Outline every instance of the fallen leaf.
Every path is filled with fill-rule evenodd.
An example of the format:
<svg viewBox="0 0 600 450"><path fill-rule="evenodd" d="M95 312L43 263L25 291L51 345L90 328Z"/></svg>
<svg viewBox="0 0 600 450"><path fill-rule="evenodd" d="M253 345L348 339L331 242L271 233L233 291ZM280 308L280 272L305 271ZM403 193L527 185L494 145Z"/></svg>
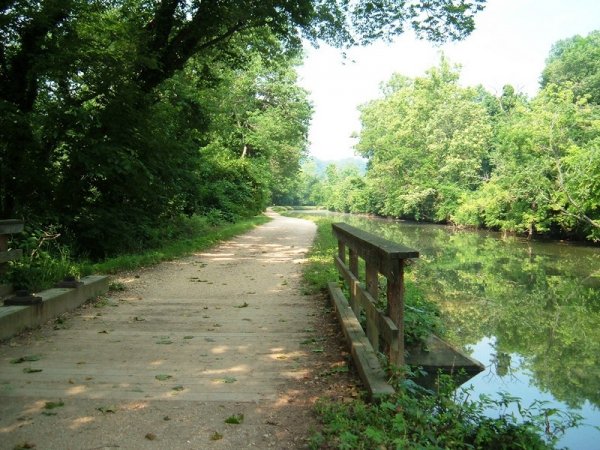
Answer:
<svg viewBox="0 0 600 450"><path fill-rule="evenodd" d="M104 414L113 413L113 414L117 412L117 407L113 405L109 406L103 406L96 408L96 409Z"/></svg>
<svg viewBox="0 0 600 450"><path fill-rule="evenodd" d="M153 433L147 433L145 436L146 439L149 440L154 440L158 437Z"/></svg>
<svg viewBox="0 0 600 450"><path fill-rule="evenodd" d="M44 408L48 410L54 409L57 408L62 407L64 406L64 402L61 400L58 401L60 402L55 402L49 401L51 402L45 402Z"/></svg>
<svg viewBox="0 0 600 450"><path fill-rule="evenodd" d="M41 355L29 355L14 359L9 362L12 364L19 364L24 362L28 362L37 361L41 359Z"/></svg>
<svg viewBox="0 0 600 450"><path fill-rule="evenodd" d="M240 424L242 423L244 419L244 415L242 414L238 414L230 416L226 420L225 418L225 423L232 424Z"/></svg>
<svg viewBox="0 0 600 450"><path fill-rule="evenodd" d="M19 450L28 449L32 449L36 447L36 445L35 443L27 442L23 442L14 446L13 450Z"/></svg>

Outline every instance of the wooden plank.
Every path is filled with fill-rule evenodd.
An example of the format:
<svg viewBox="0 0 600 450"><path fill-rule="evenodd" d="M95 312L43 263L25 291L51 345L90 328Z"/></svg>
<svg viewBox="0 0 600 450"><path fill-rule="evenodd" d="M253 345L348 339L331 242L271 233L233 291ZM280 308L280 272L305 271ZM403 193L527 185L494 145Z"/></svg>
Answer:
<svg viewBox="0 0 600 450"><path fill-rule="evenodd" d="M20 259L22 256L22 250L18 249L13 249L15 250L4 251L0 251L0 263L4 263Z"/></svg>
<svg viewBox="0 0 600 450"><path fill-rule="evenodd" d="M352 280L356 278L351 274L350 269L346 265L338 256L334 256L334 263L338 269L340 276L344 279L348 286L350 291L350 297L347 301L357 317L360 315L360 305L354 292L356 292L356 287Z"/></svg>
<svg viewBox="0 0 600 450"><path fill-rule="evenodd" d="M374 300L378 300L378 271L376 266L372 262L368 261L365 268L365 284L368 292ZM374 314L372 308L366 309L368 322L367 329L367 336L375 349L379 351L383 350L379 347L379 327L377 322L378 314Z"/></svg>
<svg viewBox="0 0 600 450"><path fill-rule="evenodd" d="M356 289L356 300L365 311L368 316L377 316L377 324L378 332L389 347L390 345L390 350L398 351L399 345L399 329L390 318L377 308L375 299L360 286L359 280L351 274L345 265L336 257L335 262L338 269L348 285Z"/></svg>
<svg viewBox="0 0 600 450"><path fill-rule="evenodd" d="M13 234L22 232L24 225L22 221L14 219L9 219L5 220L0 220L0 234Z"/></svg>
<svg viewBox="0 0 600 450"><path fill-rule="evenodd" d="M398 366L404 365L404 287L403 264L403 260L394 261L394 266L391 272L391 276L387 278L387 314L398 328L400 337L397 350L390 353L390 362Z"/></svg>
<svg viewBox="0 0 600 450"><path fill-rule="evenodd" d="M360 376L371 397L376 398L392 394L396 391L387 382L387 377L378 360L375 351L366 337L358 321L349 307L341 290L336 283L329 283L328 286L332 302L346 338L349 344L352 356Z"/></svg>
<svg viewBox="0 0 600 450"><path fill-rule="evenodd" d="M392 263L398 260L419 257L419 252L391 241L379 237L344 223L333 223L332 228L334 234L338 240L356 251L358 255L368 262L376 265L380 273L389 276L394 264Z"/></svg>
<svg viewBox="0 0 600 450"><path fill-rule="evenodd" d="M385 256L390 256L396 259L400 259L415 258L419 256L419 252L415 250L380 237L345 223L333 223L332 227L335 234L343 238L342 241L358 245L351 245L358 250L362 248L368 248L372 247L377 249L379 253Z"/></svg>

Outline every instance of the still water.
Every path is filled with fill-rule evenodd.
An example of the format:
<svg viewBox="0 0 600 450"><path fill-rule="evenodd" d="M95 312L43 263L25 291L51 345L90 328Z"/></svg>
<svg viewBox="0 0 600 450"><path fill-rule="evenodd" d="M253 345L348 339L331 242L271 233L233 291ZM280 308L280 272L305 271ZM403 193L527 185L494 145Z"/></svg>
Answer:
<svg viewBox="0 0 600 450"><path fill-rule="evenodd" d="M497 398L500 391L522 398L521 403L526 407L536 400L547 402L544 407L574 412L583 416L583 426L566 432L558 445L576 450L600 449L600 431L594 427L600 425L600 248L552 241L538 241L515 237L504 237L498 233L455 230L450 227L335 214L342 221L419 251L421 256L411 267L418 285L440 305L446 327L446 339L484 364L487 369L464 384L473 387L472 399L483 393Z"/></svg>

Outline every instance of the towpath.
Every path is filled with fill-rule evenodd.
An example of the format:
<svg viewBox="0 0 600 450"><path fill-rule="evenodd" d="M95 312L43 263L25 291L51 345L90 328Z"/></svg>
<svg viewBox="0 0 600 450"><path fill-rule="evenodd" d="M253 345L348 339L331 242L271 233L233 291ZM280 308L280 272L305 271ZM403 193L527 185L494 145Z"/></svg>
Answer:
<svg viewBox="0 0 600 450"><path fill-rule="evenodd" d="M315 234L315 226L312 222L273 215L272 221L208 251L136 272L120 279L126 289L71 313L69 317L0 345L0 449L12 449L31 444L38 449L175 449L304 448L311 430L316 424L311 409L314 399L322 394L335 396L336 382L346 385L330 376L346 364L334 326L326 317L324 299L303 294L300 282L302 262ZM30 359L16 364L19 358Z"/></svg>

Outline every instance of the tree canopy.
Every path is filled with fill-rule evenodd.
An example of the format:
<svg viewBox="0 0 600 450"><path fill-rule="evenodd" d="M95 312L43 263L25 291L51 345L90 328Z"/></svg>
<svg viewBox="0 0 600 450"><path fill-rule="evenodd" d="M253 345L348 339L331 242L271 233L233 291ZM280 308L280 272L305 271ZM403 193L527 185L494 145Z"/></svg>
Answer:
<svg viewBox="0 0 600 450"><path fill-rule="evenodd" d="M219 1L163 0L152 2L139 0L7 0L0 3L0 216L25 218L28 223L55 224L76 249L97 257L149 245L159 230L182 215L205 214L227 220L261 211L270 200L289 193L306 147L311 108L305 91L296 85L295 65L299 64L303 40L315 44L323 42L342 47L390 38L412 26L422 37L437 41L462 38L474 28L473 16L483 8L484 0L438 0L431 2L304 0L296 2L243 0Z"/></svg>

